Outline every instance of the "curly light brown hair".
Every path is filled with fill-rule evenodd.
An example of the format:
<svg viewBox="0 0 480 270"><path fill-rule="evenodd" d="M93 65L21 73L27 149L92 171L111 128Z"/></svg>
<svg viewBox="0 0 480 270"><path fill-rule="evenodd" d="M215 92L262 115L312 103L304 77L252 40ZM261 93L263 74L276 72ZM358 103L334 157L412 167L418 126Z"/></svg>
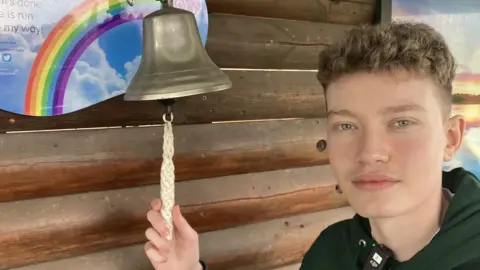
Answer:
<svg viewBox="0 0 480 270"><path fill-rule="evenodd" d="M342 76L359 72L385 72L406 71L425 76L429 76L434 82L438 84L447 105L451 108L452 98L452 83L455 76L456 66L454 58L441 34L427 24L410 22L392 22L387 24L371 25L364 25L349 31L345 37L321 52L319 58L318 79L326 91L331 83Z"/></svg>

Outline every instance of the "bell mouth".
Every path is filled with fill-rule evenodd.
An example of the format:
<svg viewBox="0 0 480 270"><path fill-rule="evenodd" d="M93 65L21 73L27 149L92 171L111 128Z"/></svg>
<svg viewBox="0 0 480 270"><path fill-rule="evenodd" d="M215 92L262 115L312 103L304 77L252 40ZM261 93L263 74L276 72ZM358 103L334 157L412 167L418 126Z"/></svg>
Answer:
<svg viewBox="0 0 480 270"><path fill-rule="evenodd" d="M227 75L217 68L208 68L206 69L199 69L170 73L158 73L135 76L125 94L124 99L128 101L155 100L170 99L221 91L231 88L232 84Z"/></svg>
<svg viewBox="0 0 480 270"><path fill-rule="evenodd" d="M129 95L125 95L125 101L137 101L156 100L173 99L183 97L191 96L195 95L221 91L230 88L228 85L218 85L216 86L212 86L207 89L193 89L185 90L181 92L176 92L161 94L155 94L137 95L133 94Z"/></svg>

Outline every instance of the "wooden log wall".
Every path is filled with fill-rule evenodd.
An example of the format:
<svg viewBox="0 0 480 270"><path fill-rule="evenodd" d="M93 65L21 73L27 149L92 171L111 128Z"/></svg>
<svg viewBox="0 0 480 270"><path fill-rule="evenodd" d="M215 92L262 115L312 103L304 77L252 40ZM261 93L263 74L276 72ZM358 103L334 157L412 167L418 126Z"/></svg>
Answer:
<svg viewBox="0 0 480 270"><path fill-rule="evenodd" d="M304 253L321 230L334 222L351 217L353 213L343 196L335 191L336 182L329 166L326 152L318 148L318 142L325 138L325 109L323 92L315 77L317 54L347 30L361 23L372 23L375 0L206 0L211 14L207 50L213 60L224 69L233 82L233 89L205 95L179 99L175 109L175 131L176 198L189 222L200 233L201 255L213 269L266 269L289 270L297 269ZM148 225L146 218L150 200L159 196L159 174L162 138L161 116L163 109L158 102L125 102L121 96L83 110L58 117L28 117L0 111L0 182L0 269L35 270L85 269L118 270L152 270L143 252L144 232Z"/></svg>

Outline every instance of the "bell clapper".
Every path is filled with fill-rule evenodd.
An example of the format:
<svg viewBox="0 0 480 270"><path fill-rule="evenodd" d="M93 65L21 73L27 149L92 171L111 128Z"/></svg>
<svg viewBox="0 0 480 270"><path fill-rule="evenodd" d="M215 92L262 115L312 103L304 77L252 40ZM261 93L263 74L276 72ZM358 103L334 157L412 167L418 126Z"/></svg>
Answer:
<svg viewBox="0 0 480 270"><path fill-rule="evenodd" d="M173 99L160 100L160 102L166 106L166 113L162 115L165 123L164 127L163 144L163 151L160 178L160 197L162 201L162 206L161 213L170 232L166 239L170 241L173 237L173 226L172 211L175 201L174 194L175 196L175 169L173 161L174 151L174 139L172 127L173 115L172 110L172 106L176 101Z"/></svg>

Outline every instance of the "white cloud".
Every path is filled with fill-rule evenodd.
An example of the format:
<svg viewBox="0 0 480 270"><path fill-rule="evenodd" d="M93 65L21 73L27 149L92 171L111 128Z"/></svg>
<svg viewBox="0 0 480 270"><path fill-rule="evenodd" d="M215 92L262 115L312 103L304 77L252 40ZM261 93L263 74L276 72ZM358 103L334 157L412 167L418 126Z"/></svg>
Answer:
<svg viewBox="0 0 480 270"><path fill-rule="evenodd" d="M176 0L172 3L174 7L190 11L191 12L195 15L197 16L201 10L203 2L202 0Z"/></svg>
<svg viewBox="0 0 480 270"><path fill-rule="evenodd" d="M138 69L139 66L141 61L141 55L138 55L133 61L129 62L127 62L124 66L127 71L126 78L126 82L129 83L130 83L133 77Z"/></svg>
<svg viewBox="0 0 480 270"><path fill-rule="evenodd" d="M99 45L98 41L95 41L84 53L77 63L70 77L65 95L65 104L69 106L64 108L64 113L75 111L92 105L115 96L121 95L125 92L126 88L137 70L141 60L141 56L138 56L130 62L125 63L124 67L127 71L126 78L122 78L108 63L105 53Z"/></svg>
<svg viewBox="0 0 480 270"><path fill-rule="evenodd" d="M64 113L75 111L86 107L92 104L88 99L84 93L82 88L78 87L71 87L66 91L64 99L66 107L63 110ZM81 76L78 71L79 70L74 69L70 78L69 85L76 86L81 84Z"/></svg>
<svg viewBox="0 0 480 270"><path fill-rule="evenodd" d="M78 61L72 73L68 83L65 98L65 103L68 107L64 107L64 112L71 112L94 104L105 100L117 95L124 93L126 86L126 81L108 63L105 53L101 48L97 40L91 44ZM124 66L132 65L130 62Z"/></svg>

